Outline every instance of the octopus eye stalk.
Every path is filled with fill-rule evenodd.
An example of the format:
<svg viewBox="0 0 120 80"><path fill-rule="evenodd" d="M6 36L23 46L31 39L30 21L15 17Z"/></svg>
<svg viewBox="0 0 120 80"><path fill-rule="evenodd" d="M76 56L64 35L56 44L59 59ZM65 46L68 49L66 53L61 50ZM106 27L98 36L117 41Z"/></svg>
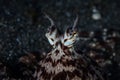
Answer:
<svg viewBox="0 0 120 80"><path fill-rule="evenodd" d="M45 18L47 18L50 22L51 23L50 27L54 26L55 24L53 20L45 13Z"/></svg>
<svg viewBox="0 0 120 80"><path fill-rule="evenodd" d="M76 28L77 22L78 24L78 14L73 24L72 30L74 31Z"/></svg>
<svg viewBox="0 0 120 80"><path fill-rule="evenodd" d="M49 20L51 25L49 27L45 35L47 38L50 44L51 44L54 48L56 43L59 39L58 38L59 33L58 35L58 30L55 25L53 20L46 14L45 13L45 17Z"/></svg>
<svg viewBox="0 0 120 80"><path fill-rule="evenodd" d="M72 47L74 43L76 40L77 35L77 31L76 27L78 20L78 16L77 16L74 22L72 27L68 27L64 34L64 35L61 41L64 45L64 46L71 47Z"/></svg>

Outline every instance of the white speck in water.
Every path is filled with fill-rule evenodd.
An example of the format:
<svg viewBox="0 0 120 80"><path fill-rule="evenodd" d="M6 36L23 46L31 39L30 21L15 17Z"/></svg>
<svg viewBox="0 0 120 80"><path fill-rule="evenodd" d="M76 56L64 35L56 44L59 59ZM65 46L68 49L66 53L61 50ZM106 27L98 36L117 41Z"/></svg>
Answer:
<svg viewBox="0 0 120 80"><path fill-rule="evenodd" d="M107 38L107 37L108 36L104 36L102 37L105 42Z"/></svg>
<svg viewBox="0 0 120 80"><path fill-rule="evenodd" d="M68 12L66 12L66 16L69 17L72 15Z"/></svg>
<svg viewBox="0 0 120 80"><path fill-rule="evenodd" d="M115 32L111 35L114 37L116 37L116 33Z"/></svg>
<svg viewBox="0 0 120 80"><path fill-rule="evenodd" d="M92 43L91 46L94 47L97 45L94 43Z"/></svg>
<svg viewBox="0 0 120 80"><path fill-rule="evenodd" d="M40 28L41 26L39 23L38 27Z"/></svg>
<svg viewBox="0 0 120 80"><path fill-rule="evenodd" d="M109 73L108 72L108 76L111 76L113 74Z"/></svg>
<svg viewBox="0 0 120 80"><path fill-rule="evenodd" d="M10 60L9 56L8 58L7 56L7 60Z"/></svg>
<svg viewBox="0 0 120 80"><path fill-rule="evenodd" d="M20 18L17 18L16 21L19 22L20 22Z"/></svg>
<svg viewBox="0 0 120 80"><path fill-rule="evenodd" d="M113 63L109 60L105 62L107 63L105 64L111 64Z"/></svg>
<svg viewBox="0 0 120 80"><path fill-rule="evenodd" d="M103 29L103 35L107 35L107 29L105 29L107 28Z"/></svg>
<svg viewBox="0 0 120 80"><path fill-rule="evenodd" d="M94 32L92 30L89 35L91 38L94 34Z"/></svg>
<svg viewBox="0 0 120 80"><path fill-rule="evenodd" d="M97 41L97 39L95 38L93 38L93 41Z"/></svg>
<svg viewBox="0 0 120 80"><path fill-rule="evenodd" d="M120 66L120 62L118 65Z"/></svg>
<svg viewBox="0 0 120 80"><path fill-rule="evenodd" d="M115 54L117 53L113 53L113 56L117 55Z"/></svg>
<svg viewBox="0 0 120 80"><path fill-rule="evenodd" d="M103 31L106 32L108 31L107 28L104 28Z"/></svg>
<svg viewBox="0 0 120 80"><path fill-rule="evenodd" d="M97 7L93 7L92 12L92 19L96 20L100 20L101 19L101 15L100 12L95 8Z"/></svg>
<svg viewBox="0 0 120 80"><path fill-rule="evenodd" d="M106 49L104 48L102 48L102 51L106 51Z"/></svg>
<svg viewBox="0 0 120 80"><path fill-rule="evenodd" d="M6 9L5 8L5 12L7 15L11 15L10 11Z"/></svg>

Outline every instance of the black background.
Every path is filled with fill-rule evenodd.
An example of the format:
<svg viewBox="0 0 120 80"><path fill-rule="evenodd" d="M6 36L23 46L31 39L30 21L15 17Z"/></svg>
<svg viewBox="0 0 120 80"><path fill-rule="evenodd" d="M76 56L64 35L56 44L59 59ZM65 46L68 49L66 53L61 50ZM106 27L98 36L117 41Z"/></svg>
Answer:
<svg viewBox="0 0 120 80"><path fill-rule="evenodd" d="M117 30L119 29L120 30L120 4L119 0L0 0L0 60L10 65L12 65L16 64L19 57L31 51L35 51L46 52L50 51L51 46L49 44L45 36L45 33L47 29L50 24L48 20L44 18L44 17L43 13L47 13L55 22L58 28L62 31L68 26L71 26L77 14L79 15L79 22L77 26L79 29L90 30L95 30L105 28L113 28ZM101 19L96 21L91 18L92 12L93 7L96 7L99 11L102 17ZM119 54L120 56L119 52L117 58L119 62L119 57L120 59ZM115 78L112 79L114 80L116 79L120 80L117 77ZM115 74L119 74L116 72L115 70Z"/></svg>

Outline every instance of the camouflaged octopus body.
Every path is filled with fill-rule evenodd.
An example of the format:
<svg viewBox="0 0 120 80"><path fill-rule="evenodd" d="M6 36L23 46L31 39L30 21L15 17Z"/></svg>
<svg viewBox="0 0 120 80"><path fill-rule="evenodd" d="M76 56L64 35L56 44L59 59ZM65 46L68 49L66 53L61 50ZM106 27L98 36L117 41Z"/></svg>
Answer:
<svg viewBox="0 0 120 80"><path fill-rule="evenodd" d="M61 35L58 31L58 30L54 25L52 20L51 20L48 15L47 18L51 21L51 25L46 34L46 36L48 39L48 40L53 47L52 51L48 53L44 59L39 62L39 67L35 72L34 76L36 80L104 80L102 76L101 68L93 61L86 56L82 55L81 54L80 52L78 53L74 50L73 45L74 44L76 39L77 39L77 32L75 28L78 18L78 16L76 19L72 28L67 28L64 34L65 35ZM92 64L93 63L95 64Z"/></svg>

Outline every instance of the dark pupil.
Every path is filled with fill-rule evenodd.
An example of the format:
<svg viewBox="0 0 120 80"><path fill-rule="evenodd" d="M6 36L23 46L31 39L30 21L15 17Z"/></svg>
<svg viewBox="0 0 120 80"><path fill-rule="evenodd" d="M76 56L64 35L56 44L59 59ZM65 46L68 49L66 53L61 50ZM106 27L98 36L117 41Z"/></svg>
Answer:
<svg viewBox="0 0 120 80"><path fill-rule="evenodd" d="M55 39L51 38L52 41L55 41L53 40Z"/></svg>
<svg viewBox="0 0 120 80"><path fill-rule="evenodd" d="M66 42L68 40L66 39L63 41Z"/></svg>

